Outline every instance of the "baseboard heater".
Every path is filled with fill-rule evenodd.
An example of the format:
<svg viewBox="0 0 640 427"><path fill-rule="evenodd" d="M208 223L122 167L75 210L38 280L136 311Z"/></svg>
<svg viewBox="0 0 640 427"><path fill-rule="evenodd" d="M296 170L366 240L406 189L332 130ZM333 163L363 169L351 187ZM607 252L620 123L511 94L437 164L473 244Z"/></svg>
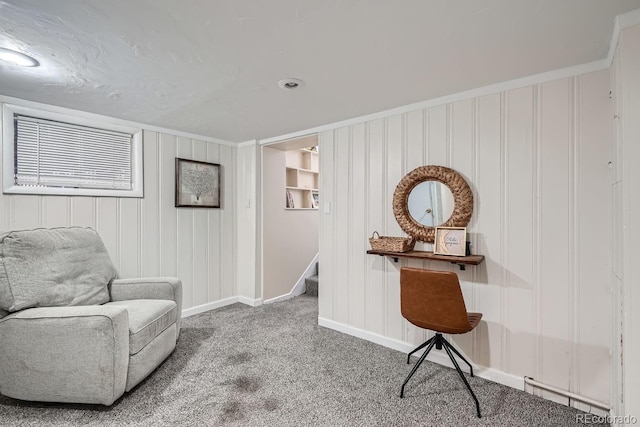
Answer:
<svg viewBox="0 0 640 427"><path fill-rule="evenodd" d="M584 397L574 393L570 392L551 386L544 384L534 380L533 378L525 376L524 379L525 384L528 384L532 386L550 391L574 400L582 402L605 410L610 412L610 405L594 400Z"/></svg>

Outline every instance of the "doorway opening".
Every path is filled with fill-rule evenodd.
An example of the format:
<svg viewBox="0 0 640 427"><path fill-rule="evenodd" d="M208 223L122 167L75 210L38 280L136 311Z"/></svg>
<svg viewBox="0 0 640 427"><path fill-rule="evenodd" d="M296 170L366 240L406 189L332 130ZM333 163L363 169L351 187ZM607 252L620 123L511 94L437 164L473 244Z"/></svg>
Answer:
<svg viewBox="0 0 640 427"><path fill-rule="evenodd" d="M319 212L318 208L320 195L318 134L314 134L262 146L262 276L262 295L264 304L290 298L306 292L317 295Z"/></svg>

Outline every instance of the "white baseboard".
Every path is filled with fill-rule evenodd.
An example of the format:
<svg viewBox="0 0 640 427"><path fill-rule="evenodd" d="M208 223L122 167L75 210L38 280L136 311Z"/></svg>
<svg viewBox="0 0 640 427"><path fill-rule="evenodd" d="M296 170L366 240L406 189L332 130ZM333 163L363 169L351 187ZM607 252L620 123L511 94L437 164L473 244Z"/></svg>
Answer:
<svg viewBox="0 0 640 427"><path fill-rule="evenodd" d="M216 301L211 302L182 310L182 318L193 316L197 314L204 313L205 311L214 310L218 308L237 303L237 302L255 307L262 305L262 298L254 299L241 296L227 298Z"/></svg>
<svg viewBox="0 0 640 427"><path fill-rule="evenodd" d="M417 346L403 341L390 338L371 332L340 323L326 318L318 317L318 325L372 342L390 348L406 353L411 351ZM474 374L482 378L513 388L520 390L524 390L524 378L503 372L493 368L474 365ZM452 368L454 367L449 358L444 352L433 352L428 355L427 360ZM460 367L463 371L468 372L468 366L461 362ZM420 355L423 350L414 354Z"/></svg>
<svg viewBox="0 0 640 427"><path fill-rule="evenodd" d="M208 311L229 305L239 302L239 297L235 296L236 297L232 297L208 303L182 310L182 318L188 317Z"/></svg>
<svg viewBox="0 0 640 427"><path fill-rule="evenodd" d="M286 300L302 294L303 292L297 295L293 295L292 292L287 293L287 294L276 297L266 300L264 300L263 304L270 304L272 303Z"/></svg>
<svg viewBox="0 0 640 427"><path fill-rule="evenodd" d="M262 305L262 299L252 299L242 296L236 296L212 302L189 308L182 310L182 318L190 317L191 316L219 308L236 303L242 303L254 307Z"/></svg>
<svg viewBox="0 0 640 427"><path fill-rule="evenodd" d="M238 302L254 307L255 307L259 306L263 304L263 302L261 298L256 299L252 299L247 297L241 296L238 297Z"/></svg>
<svg viewBox="0 0 640 427"><path fill-rule="evenodd" d="M291 291L286 294L263 301L264 304L274 303L274 302L286 300L303 294L306 292L306 285L305 281L308 277L312 276L317 273L317 265L319 254L316 254L306 269L299 278L294 286Z"/></svg>

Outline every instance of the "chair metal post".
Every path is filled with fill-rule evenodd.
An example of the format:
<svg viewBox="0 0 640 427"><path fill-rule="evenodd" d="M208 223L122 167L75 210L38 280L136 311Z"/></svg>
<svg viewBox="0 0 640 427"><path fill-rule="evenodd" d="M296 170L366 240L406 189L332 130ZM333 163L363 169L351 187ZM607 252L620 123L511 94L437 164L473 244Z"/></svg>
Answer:
<svg viewBox="0 0 640 427"><path fill-rule="evenodd" d="M400 397L403 398L404 394L404 390L405 386L409 380L415 372L425 359L429 352L430 352L434 345L436 340L432 336L431 342L427 348L427 349L422 355L407 377L406 378L402 385L401 390Z"/></svg>
<svg viewBox="0 0 640 427"><path fill-rule="evenodd" d="M462 379L475 402L477 411L478 418L481 418L480 406L478 400L464 375L449 348L450 344L443 339L444 343L445 343L444 348L453 363L455 368Z"/></svg>
<svg viewBox="0 0 640 427"><path fill-rule="evenodd" d="M430 344L435 338L435 337L436 336L432 337L428 340L410 352L407 356L407 364L411 363L410 362L410 356L421 349Z"/></svg>
<svg viewBox="0 0 640 427"><path fill-rule="evenodd" d="M470 373L471 377L474 377L473 368L469 361L454 347L447 341L443 337L443 341L444 345L448 346L458 357L468 365L470 369Z"/></svg>
<svg viewBox="0 0 640 427"><path fill-rule="evenodd" d="M477 398L460 367L453 354L452 351L461 358L464 362L468 364L471 370L471 375L473 378L473 371L472 367L468 361L443 337L441 333L436 333L436 335L412 351L408 356L408 361L411 354L427 346L428 346L425 352L421 356L403 383L401 389L400 397L404 398L404 388L410 379L425 359L434 346L442 348L446 351L460 377L461 377L463 381L475 402L478 417L481 418L480 406Z"/></svg>

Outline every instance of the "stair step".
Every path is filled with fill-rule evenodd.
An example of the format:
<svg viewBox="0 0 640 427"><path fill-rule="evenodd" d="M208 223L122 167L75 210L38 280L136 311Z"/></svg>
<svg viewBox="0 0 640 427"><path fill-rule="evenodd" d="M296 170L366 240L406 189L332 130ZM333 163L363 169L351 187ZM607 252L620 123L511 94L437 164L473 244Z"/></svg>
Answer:
<svg viewBox="0 0 640 427"><path fill-rule="evenodd" d="M306 292L307 295L316 296L318 295L318 290L319 278L317 274L316 275L305 278Z"/></svg>

